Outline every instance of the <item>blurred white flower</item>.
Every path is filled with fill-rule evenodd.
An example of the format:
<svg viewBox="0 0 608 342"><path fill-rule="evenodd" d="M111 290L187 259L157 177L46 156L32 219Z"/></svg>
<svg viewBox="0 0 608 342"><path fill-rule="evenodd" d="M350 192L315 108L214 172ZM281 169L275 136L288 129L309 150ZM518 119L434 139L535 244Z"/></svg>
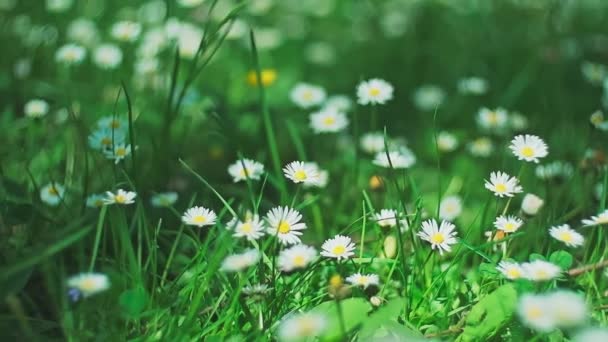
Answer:
<svg viewBox="0 0 608 342"><path fill-rule="evenodd" d="M391 168L398 169L409 168L416 163L416 158L413 153L409 149L405 147L401 147L400 149L393 151L388 152L383 151L377 153L373 162L375 165L387 168L393 167Z"/></svg>
<svg viewBox="0 0 608 342"><path fill-rule="evenodd" d="M452 221L461 215L462 211L462 202L460 196L456 195L448 196L443 198L440 204L439 214L439 218L443 220Z"/></svg>
<svg viewBox="0 0 608 342"><path fill-rule="evenodd" d="M315 248L306 245L298 244L286 249L282 250L279 254L277 261L279 269L284 272L290 272L297 269L301 269L305 268L312 262L317 258L317 252Z"/></svg>
<svg viewBox="0 0 608 342"><path fill-rule="evenodd" d="M160 193L153 195L150 201L151 201L152 206L157 207L169 207L174 204L177 200L179 195L175 192L162 192L164 193Z"/></svg>
<svg viewBox="0 0 608 342"><path fill-rule="evenodd" d="M527 193L524 197L522 201L521 207L522 211L523 212L528 215L533 216L537 214L544 204L544 200L534 194L530 193Z"/></svg>
<svg viewBox="0 0 608 342"><path fill-rule="evenodd" d="M458 146L459 143L458 140L454 134L445 131L441 131L437 136L437 146L440 152L451 152L455 150Z"/></svg>
<svg viewBox="0 0 608 342"><path fill-rule="evenodd" d="M123 56L121 49L117 46L113 44L102 44L95 48L93 52L93 62L99 67L103 69L114 69L118 67L122 62Z"/></svg>
<svg viewBox="0 0 608 342"><path fill-rule="evenodd" d="M40 197L41 201L48 205L53 206L57 206L63 200L65 192L65 188L60 184L52 182L44 186L40 190Z"/></svg>
<svg viewBox="0 0 608 342"><path fill-rule="evenodd" d="M108 276L104 274L100 273L81 273L70 277L67 281L67 286L78 291L78 295L82 295L85 298L104 291L108 290L110 287L110 282Z"/></svg>
<svg viewBox="0 0 608 342"><path fill-rule="evenodd" d="M433 111L440 106L444 102L446 95L444 91L440 87L433 85L423 85L416 90L413 96L413 100L414 104L419 110L426 111Z"/></svg>
<svg viewBox="0 0 608 342"><path fill-rule="evenodd" d="M381 79L376 78L365 81L362 81L357 87L357 93L358 103L362 105L369 105L384 104L393 98L393 86L389 83Z"/></svg>
<svg viewBox="0 0 608 342"><path fill-rule="evenodd" d="M236 161L228 167L228 171L229 175L233 178L233 182L243 181L248 179L253 180L259 180L264 172L264 165L256 161L249 159L244 158Z"/></svg>
<svg viewBox="0 0 608 342"><path fill-rule="evenodd" d="M68 65L76 65L81 63L84 59L86 55L86 51L84 47L74 44L66 44L61 47L56 51L55 58L56 62L61 63Z"/></svg>
<svg viewBox="0 0 608 342"><path fill-rule="evenodd" d="M49 107L48 103L44 100L40 99L32 99L27 102L24 107L24 112L27 117L38 118L47 115L49 111Z"/></svg>
<svg viewBox="0 0 608 342"><path fill-rule="evenodd" d="M132 42L136 40L139 36L141 34L142 28L140 23L132 21L119 21L112 25L110 33L113 38L119 41L124 42Z"/></svg>
<svg viewBox="0 0 608 342"><path fill-rule="evenodd" d="M345 129L348 125L349 121L345 114L336 110L337 109L331 108L324 108L319 111L310 114L310 126L314 133L332 133L339 132Z"/></svg>
<svg viewBox="0 0 608 342"><path fill-rule="evenodd" d="M326 94L325 90L321 87L315 85L304 83L299 83L290 91L290 97L291 101L299 107L305 109L320 105L324 102L326 98Z"/></svg>
<svg viewBox="0 0 608 342"><path fill-rule="evenodd" d="M498 108L494 110L492 110L485 108L481 108L477 115L477 122L479 126L483 129L489 130L498 131L502 130L507 127L508 121L508 115L506 110L502 108Z"/></svg>
<svg viewBox="0 0 608 342"><path fill-rule="evenodd" d="M468 148L470 152L473 156L480 157L489 157L493 153L494 149L494 145L490 139L486 137L481 137L472 141L468 144Z"/></svg>
<svg viewBox="0 0 608 342"><path fill-rule="evenodd" d="M299 313L297 314L291 314L281 319L278 329L278 337L279 341L299 341L318 336L327 328L327 317L317 313Z"/></svg>
<svg viewBox="0 0 608 342"><path fill-rule="evenodd" d="M469 77L467 78L463 78L459 80L457 86L459 93L467 95L482 95L486 93L488 89L488 85L486 80L482 78L478 77Z"/></svg>
<svg viewBox="0 0 608 342"><path fill-rule="evenodd" d="M220 270L227 272L239 272L244 270L256 264L260 260L261 256L260 252L256 249L248 249L242 253L230 255L226 257L223 261Z"/></svg>
<svg viewBox="0 0 608 342"><path fill-rule="evenodd" d="M127 191L122 189L118 189L116 193L110 192L112 191L107 191L104 201L104 204L108 205L115 204L125 205L134 203L135 199L137 195L135 192Z"/></svg>

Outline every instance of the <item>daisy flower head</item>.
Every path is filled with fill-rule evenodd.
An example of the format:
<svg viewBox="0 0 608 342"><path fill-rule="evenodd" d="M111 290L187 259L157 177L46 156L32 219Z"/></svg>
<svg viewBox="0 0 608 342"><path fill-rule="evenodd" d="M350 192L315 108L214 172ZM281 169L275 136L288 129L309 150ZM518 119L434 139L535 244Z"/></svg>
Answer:
<svg viewBox="0 0 608 342"><path fill-rule="evenodd" d="M384 80L375 78L366 81L362 81L357 87L357 102L362 105L369 105L384 104L393 98L393 86Z"/></svg>
<svg viewBox="0 0 608 342"><path fill-rule="evenodd" d="M585 301L584 297L572 291L559 290L546 295L546 299L551 309L556 325L562 328L570 328L582 325L586 322L589 315L588 307Z"/></svg>
<svg viewBox="0 0 608 342"><path fill-rule="evenodd" d="M332 108L339 112L347 112L351 110L353 106L353 102L348 96L344 95L334 95L329 97L328 97L326 101L323 106L325 108Z"/></svg>
<svg viewBox="0 0 608 342"><path fill-rule="evenodd" d="M497 217L494 223L495 228L503 231L506 233L511 233L515 232L523 225L523 221L519 218L515 216L508 215L502 215Z"/></svg>
<svg viewBox="0 0 608 342"><path fill-rule="evenodd" d="M521 193L523 190L521 186L519 185L519 181L516 177L512 177L507 174L503 172L497 171L499 172L492 172L490 176L490 181L485 180L485 188L493 192L496 196L501 197L513 197L517 193Z"/></svg>
<svg viewBox="0 0 608 342"><path fill-rule="evenodd" d="M596 216L592 216L591 218L582 220L582 224L585 226L592 226L603 225L608 224L608 209L607 209L602 212Z"/></svg>
<svg viewBox="0 0 608 342"><path fill-rule="evenodd" d="M282 250L280 253L277 261L279 269L284 272L290 272L297 269L304 269L312 262L316 259L318 254L315 248L301 244Z"/></svg>
<svg viewBox="0 0 608 342"><path fill-rule="evenodd" d="M508 261L502 261L497 265L497 270L506 278L510 280L514 280L522 278L524 275L523 269L519 263Z"/></svg>
<svg viewBox="0 0 608 342"><path fill-rule="evenodd" d="M398 214L396 210L390 209L381 209L380 212L373 214L373 218L380 227L388 228L393 227L397 225Z"/></svg>
<svg viewBox="0 0 608 342"><path fill-rule="evenodd" d="M373 160L373 164L386 168L390 168L399 169L404 169L409 168L416 163L416 158L412 151L405 147L402 147L397 150L386 152L387 151L378 152Z"/></svg>
<svg viewBox="0 0 608 342"><path fill-rule="evenodd" d="M590 83L594 85L601 85L604 80L608 75L608 68L604 65L587 61L584 61L581 65L581 71L585 79Z"/></svg>
<svg viewBox="0 0 608 342"><path fill-rule="evenodd" d="M571 340L573 342L601 342L608 341L608 329L604 328L585 328L585 329L577 331Z"/></svg>
<svg viewBox="0 0 608 342"><path fill-rule="evenodd" d="M329 172L326 170L320 168L319 165L315 162L305 162L305 167L309 167L317 170L317 176L314 182L304 182L303 185L304 188L312 188L314 187L319 188L323 188L327 186L329 179Z"/></svg>
<svg viewBox="0 0 608 342"><path fill-rule="evenodd" d="M198 227L211 226L216 223L217 216L214 211L201 206L196 206L188 209L182 216L182 222L188 225L196 226Z"/></svg>
<svg viewBox="0 0 608 342"><path fill-rule="evenodd" d="M482 95L486 93L488 89L488 84L486 80L482 78L478 77L469 77L467 78L463 78L458 81L457 88L460 93L466 95Z"/></svg>
<svg viewBox="0 0 608 342"><path fill-rule="evenodd" d="M64 198L65 190L64 186L54 182L52 182L40 188L40 197L41 201L48 205L53 206L57 206L62 200Z"/></svg>
<svg viewBox="0 0 608 342"><path fill-rule="evenodd" d="M447 196L443 198L440 204L439 214L439 218L443 220L452 221L461 215L463 207L462 206L462 201L460 197L461 196L454 195L450 196Z"/></svg>
<svg viewBox="0 0 608 342"><path fill-rule="evenodd" d="M244 287L243 286L242 292L245 296L257 298L263 298L271 289L268 285L264 284L255 284L253 285L248 285Z"/></svg>
<svg viewBox="0 0 608 342"><path fill-rule="evenodd" d="M264 165L256 161L247 158L238 160L232 164L228 167L228 171L229 175L233 177L233 182L237 182L249 179L252 180L259 180L264 172Z"/></svg>
<svg viewBox="0 0 608 342"><path fill-rule="evenodd" d="M86 202L86 206L90 208L99 208L106 204L105 203L106 196L103 194L92 194L87 197Z"/></svg>
<svg viewBox="0 0 608 342"><path fill-rule="evenodd" d="M223 261L220 269L225 272L239 272L244 270L254 265L259 261L261 256L260 252L256 249L248 249L242 253L230 255L226 257Z"/></svg>
<svg viewBox="0 0 608 342"><path fill-rule="evenodd" d="M123 58L123 54L121 49L117 46L113 44L100 44L93 52L93 61L99 68L104 69L116 69L121 63Z"/></svg>
<svg viewBox="0 0 608 342"><path fill-rule="evenodd" d="M383 132L369 132L362 135L360 139L360 145L363 151L367 153L373 154L381 152L385 150L385 138ZM387 145L389 143L387 140Z"/></svg>
<svg viewBox="0 0 608 342"><path fill-rule="evenodd" d="M277 333L279 341L300 341L316 337L323 333L327 328L327 317L318 313L299 313L295 314L290 314L282 319L279 325Z"/></svg>
<svg viewBox="0 0 608 342"><path fill-rule="evenodd" d="M104 151L109 149L111 150L113 146L124 145L125 137L125 132L121 129L104 128L100 128L91 133L88 137L88 142L90 147L95 150Z"/></svg>
<svg viewBox="0 0 608 342"><path fill-rule="evenodd" d="M582 235L570 228L569 224L562 224L564 225L555 226L550 228L549 233L552 237L570 247L578 247L584 245L584 238Z"/></svg>
<svg viewBox="0 0 608 342"><path fill-rule="evenodd" d="M467 145L468 149L471 154L476 157L489 157L494 151L494 145L492 142L492 140L486 137L481 137L474 140Z"/></svg>
<svg viewBox="0 0 608 342"><path fill-rule="evenodd" d="M519 132L524 130L528 128L529 124L528 119L522 114L518 112L514 112L510 114L509 120L510 126L514 131Z"/></svg>
<svg viewBox="0 0 608 342"><path fill-rule="evenodd" d="M323 243L321 255L330 258L334 258L338 261L348 259L354 255L355 244L352 241L350 237L341 235L336 235L335 237L327 240Z"/></svg>
<svg viewBox="0 0 608 342"><path fill-rule="evenodd" d="M231 221L228 225L228 228L234 230L233 236L239 238L243 237L250 241L258 240L260 238L265 235L265 226L263 220L256 214L246 218L245 220L241 221L237 219L235 222Z"/></svg>
<svg viewBox="0 0 608 342"><path fill-rule="evenodd" d="M74 0L46 0L46 7L47 11L57 13L59 13L67 11L73 4Z"/></svg>
<svg viewBox="0 0 608 342"><path fill-rule="evenodd" d="M172 206L176 202L178 198L178 194L175 192L162 192L164 193L160 193L153 195L150 201L151 201L151 205L155 207L168 207Z"/></svg>
<svg viewBox="0 0 608 342"><path fill-rule="evenodd" d="M520 160L537 163L539 162L539 158L545 158L548 154L548 148L544 141L537 136L533 135L529 135L519 135L514 137L509 147L515 156Z"/></svg>
<svg viewBox="0 0 608 342"><path fill-rule="evenodd" d="M291 90L290 94L290 98L292 102L302 109L306 109L320 105L324 102L326 98L326 94L325 90L321 87L314 85L306 83L299 83Z"/></svg>
<svg viewBox="0 0 608 342"><path fill-rule="evenodd" d="M482 129L491 130L502 130L507 126L508 122L508 115L506 110L502 108L498 108L493 110L486 108L481 108L478 112L476 120L478 124Z"/></svg>
<svg viewBox="0 0 608 342"><path fill-rule="evenodd" d="M98 30L94 21L81 17L74 20L68 25L66 35L68 40L76 42L85 46L90 46L94 44L99 38L99 34Z"/></svg>
<svg viewBox="0 0 608 342"><path fill-rule="evenodd" d="M345 129L348 125L349 121L345 114L331 107L327 108L324 108L319 111L310 114L310 127L312 128L313 132L317 134L322 133L332 133L339 132Z"/></svg>
<svg viewBox="0 0 608 342"><path fill-rule="evenodd" d="M74 299L78 299L81 294L85 298L101 292L105 291L109 289L111 284L107 275L100 273L81 273L70 277L67 281L67 285L70 289L78 291Z"/></svg>
<svg viewBox="0 0 608 342"><path fill-rule="evenodd" d="M116 193L109 191L106 192L106 197L104 201L106 205L117 204L125 205L134 203L134 200L137 195L135 192L127 191L122 189L118 189Z"/></svg>
<svg viewBox="0 0 608 342"><path fill-rule="evenodd" d="M106 116L99 119L96 124L99 128L106 128L112 130L116 132L120 130L125 130L129 127L128 126L127 120L120 118L112 116Z"/></svg>
<svg viewBox="0 0 608 342"><path fill-rule="evenodd" d="M44 100L40 99L32 99L27 102L24 107L24 112L27 117L34 118L38 118L46 115L49 111L49 107L48 103Z"/></svg>
<svg viewBox="0 0 608 342"><path fill-rule="evenodd" d="M266 216L267 227L268 227L267 231L269 235L276 236L281 244L288 245L299 244L302 240L298 237L302 235L302 230L307 228L305 223L301 222L302 216L297 210L284 206L286 207L277 207L270 210Z"/></svg>
<svg viewBox="0 0 608 342"><path fill-rule="evenodd" d="M451 152L455 150L458 146L459 142L455 135L451 133L445 131L441 131L437 136L437 141L436 141L439 151L444 152Z"/></svg>
<svg viewBox="0 0 608 342"><path fill-rule="evenodd" d="M131 152L131 146L130 144L120 143L122 144L117 144L111 145L110 149L106 149L102 151L107 159L114 160L115 164L117 164L122 160L126 158Z"/></svg>
<svg viewBox="0 0 608 342"><path fill-rule="evenodd" d="M113 38L121 42L132 42L136 40L139 36L142 30L141 24L137 22L131 21L119 21L112 25L110 33Z"/></svg>
<svg viewBox="0 0 608 342"><path fill-rule="evenodd" d="M444 90L439 87L435 85L423 85L417 89L414 93L413 98L414 105L420 110L425 111L433 111L440 106L444 102L446 95Z"/></svg>
<svg viewBox="0 0 608 342"><path fill-rule="evenodd" d="M573 175L574 171L573 167L570 163L561 161L555 161L550 163L542 165L538 165L535 170L535 174L539 179L546 180L565 179L569 178Z"/></svg>
<svg viewBox="0 0 608 342"><path fill-rule="evenodd" d="M544 204L544 200L537 196L531 193L529 193L524 196L521 206L522 212L523 212L528 215L533 216L537 214Z"/></svg>
<svg viewBox="0 0 608 342"><path fill-rule="evenodd" d="M86 56L86 49L80 45L74 44L66 44L61 47L56 51L55 56L55 61L67 65L75 65L79 64L83 61Z"/></svg>
<svg viewBox="0 0 608 342"><path fill-rule="evenodd" d="M543 295L523 294L518 303L518 314L523 324L535 330L543 332L548 332L556 328L556 324L551 306L546 297Z"/></svg>
<svg viewBox="0 0 608 342"><path fill-rule="evenodd" d="M300 161L295 161L286 165L283 169L284 175L295 183L316 183L319 177L318 168L316 168L311 164Z"/></svg>
<svg viewBox="0 0 608 342"><path fill-rule="evenodd" d="M370 286L379 286L380 283L378 274L366 274L356 273L346 278L346 281L354 286L360 286L366 289Z"/></svg>
<svg viewBox="0 0 608 342"><path fill-rule="evenodd" d="M550 262L545 261L541 260L535 260L530 262L524 263L522 264L522 268L524 272L524 278L535 282L548 281L556 278L560 275L562 271L560 267Z"/></svg>
<svg viewBox="0 0 608 342"><path fill-rule="evenodd" d="M437 248L442 256L444 251L449 252L451 251L451 246L457 242L455 227L453 224L447 221L442 221L439 226L435 218L422 222L422 230L416 234L422 239L430 243L433 250Z"/></svg>

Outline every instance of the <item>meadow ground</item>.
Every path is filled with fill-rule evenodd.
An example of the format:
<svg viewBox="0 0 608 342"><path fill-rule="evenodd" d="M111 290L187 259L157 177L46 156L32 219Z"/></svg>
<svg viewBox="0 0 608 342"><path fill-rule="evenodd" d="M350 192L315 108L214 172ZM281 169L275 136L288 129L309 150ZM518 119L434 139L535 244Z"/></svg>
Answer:
<svg viewBox="0 0 608 342"><path fill-rule="evenodd" d="M593 0L565 1L551 0L248 0L131 0L0 0L0 129L0 336L3 341L562 341L593 342L608 341L608 214L607 119L602 113L608 106L608 1Z"/></svg>

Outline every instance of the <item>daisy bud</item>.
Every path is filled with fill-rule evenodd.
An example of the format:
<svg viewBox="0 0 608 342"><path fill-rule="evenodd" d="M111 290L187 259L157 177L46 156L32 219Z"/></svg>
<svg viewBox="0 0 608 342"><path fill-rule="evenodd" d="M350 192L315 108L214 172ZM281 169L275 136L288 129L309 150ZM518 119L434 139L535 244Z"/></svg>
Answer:
<svg viewBox="0 0 608 342"><path fill-rule="evenodd" d="M372 296L370 299L370 302L373 306L378 307L382 304L382 299L380 297L376 296Z"/></svg>
<svg viewBox="0 0 608 342"><path fill-rule="evenodd" d="M371 190L382 190L383 184L382 180L379 176L375 175L369 179L369 186Z"/></svg>
<svg viewBox="0 0 608 342"><path fill-rule="evenodd" d="M526 214L532 216L536 215L540 209L544 204L544 200L533 194L529 193L524 196L521 207L521 210Z"/></svg>
<svg viewBox="0 0 608 342"><path fill-rule="evenodd" d="M350 288L344 285L344 280L339 274L335 274L330 278L329 282L328 291L331 297L338 299L344 298L350 294Z"/></svg>
<svg viewBox="0 0 608 342"><path fill-rule="evenodd" d="M393 259L396 255L397 249L397 241L395 237L391 235L390 235L385 238L383 245L384 246L383 251L385 257Z"/></svg>

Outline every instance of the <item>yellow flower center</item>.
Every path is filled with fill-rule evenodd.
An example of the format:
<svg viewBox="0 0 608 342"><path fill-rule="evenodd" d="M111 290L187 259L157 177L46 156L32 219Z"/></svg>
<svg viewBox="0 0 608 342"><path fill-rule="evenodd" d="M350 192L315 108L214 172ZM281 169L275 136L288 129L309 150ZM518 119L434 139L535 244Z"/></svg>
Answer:
<svg viewBox="0 0 608 342"><path fill-rule="evenodd" d="M241 228L242 232L247 233L251 233L253 230L253 228L250 222L246 222L242 224Z"/></svg>
<svg viewBox="0 0 608 342"><path fill-rule="evenodd" d="M541 317L542 315L542 310L539 309L541 308L536 307L532 307L528 309L527 313L529 318L536 319Z"/></svg>
<svg viewBox="0 0 608 342"><path fill-rule="evenodd" d="M596 221L599 224L608 224L608 215L604 216L599 216Z"/></svg>
<svg viewBox="0 0 608 342"><path fill-rule="evenodd" d="M332 125L335 124L336 120L334 117L330 116L325 118L324 118L323 122L324 124L330 126L328 125Z"/></svg>
<svg viewBox="0 0 608 342"><path fill-rule="evenodd" d="M368 277L366 276L361 276L360 278L359 276L358 282L360 285L364 285L368 283Z"/></svg>
<svg viewBox="0 0 608 342"><path fill-rule="evenodd" d="M120 128L120 121L118 120L112 120L110 123L110 128L115 128L113 129Z"/></svg>
<svg viewBox="0 0 608 342"><path fill-rule="evenodd" d="M48 193L51 195L56 196L58 195L58 192L56 188L52 186L48 189Z"/></svg>
<svg viewBox="0 0 608 342"><path fill-rule="evenodd" d="M508 277L514 279L519 278L521 277L521 273L519 269L515 268L511 268L507 270L506 273Z"/></svg>
<svg viewBox="0 0 608 342"><path fill-rule="evenodd" d="M548 274L545 270L538 270L536 273L536 277L539 279L544 279L548 278L549 275Z"/></svg>
<svg viewBox="0 0 608 342"><path fill-rule="evenodd" d="M126 202L126 197L124 195L120 194L119 194L115 196L115 202L119 203L123 203Z"/></svg>
<svg viewBox="0 0 608 342"><path fill-rule="evenodd" d="M306 263L305 260L305 258L301 255L296 255L293 259L293 264L298 267L304 267Z"/></svg>
<svg viewBox="0 0 608 342"><path fill-rule="evenodd" d="M531 147L527 146L525 147L523 147L520 152L521 152L522 155L527 158L530 158L534 156L534 151Z"/></svg>
<svg viewBox="0 0 608 342"><path fill-rule="evenodd" d="M571 232L562 232L559 236L561 241L568 242L572 242L573 238L573 234L572 236Z"/></svg>
<svg viewBox="0 0 608 342"><path fill-rule="evenodd" d="M105 137L101 139L101 144L105 146L106 146L110 145L112 141L111 142L111 138L107 137Z"/></svg>
<svg viewBox="0 0 608 342"><path fill-rule="evenodd" d="M80 285L80 289L85 291L89 291L94 290L97 286L96 287L96 282L91 278L87 278L82 281Z"/></svg>
<svg viewBox="0 0 608 342"><path fill-rule="evenodd" d="M498 122L498 114L495 112L489 112L487 118L488 122L491 124L497 124Z"/></svg>
<svg viewBox="0 0 608 342"><path fill-rule="evenodd" d="M299 181L303 181L307 179L308 178L306 172L302 170L299 170L294 173L294 178Z"/></svg>
<svg viewBox="0 0 608 342"><path fill-rule="evenodd" d="M116 149L116 153L115 151L116 156L123 157L127 154L127 150L124 148L120 148Z"/></svg>
<svg viewBox="0 0 608 342"><path fill-rule="evenodd" d="M506 231L511 232L515 230L516 229L516 225L515 224L511 222L507 222L506 224L505 222L503 229Z"/></svg>
<svg viewBox="0 0 608 342"><path fill-rule="evenodd" d="M507 187L504 183L500 183L495 185L495 190L498 192L502 193L507 191Z"/></svg>
<svg viewBox="0 0 608 342"><path fill-rule="evenodd" d="M207 218L203 215L197 215L192 219L194 223L201 224L205 223L207 220Z"/></svg>
<svg viewBox="0 0 608 342"><path fill-rule="evenodd" d="M305 91L304 93L303 91L302 97L304 100L309 101L313 99L313 93L310 91Z"/></svg>
<svg viewBox="0 0 608 342"><path fill-rule="evenodd" d="M281 221L279 224L278 229L279 233L284 234L285 234L289 233L291 228L289 223L285 221Z"/></svg>
<svg viewBox="0 0 608 342"><path fill-rule="evenodd" d="M342 255L346 250L345 246L339 245L337 246L336 246L332 249L332 253L336 255Z"/></svg>
<svg viewBox="0 0 608 342"><path fill-rule="evenodd" d="M432 234L430 241L434 244L440 244L444 242L445 241L445 237L443 233L439 232Z"/></svg>
<svg viewBox="0 0 608 342"><path fill-rule="evenodd" d="M380 89L376 88L371 88L369 91L369 95L373 97L375 97L379 95L380 95Z"/></svg>
<svg viewBox="0 0 608 342"><path fill-rule="evenodd" d="M315 324L312 319L308 318L303 318L299 320L298 330L298 334L296 335L303 337L309 337L314 335L317 329Z"/></svg>

